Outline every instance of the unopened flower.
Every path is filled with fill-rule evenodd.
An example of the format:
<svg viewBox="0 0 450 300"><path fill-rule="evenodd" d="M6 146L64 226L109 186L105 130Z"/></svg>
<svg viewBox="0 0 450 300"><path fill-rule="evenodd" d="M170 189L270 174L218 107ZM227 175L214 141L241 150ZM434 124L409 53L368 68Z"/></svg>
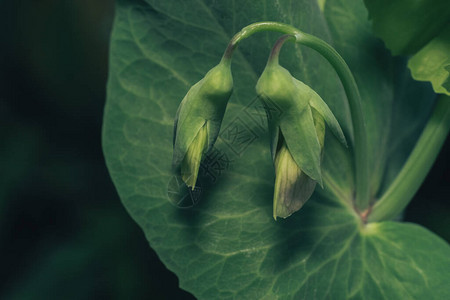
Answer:
<svg viewBox="0 0 450 300"><path fill-rule="evenodd" d="M257 83L256 89L257 93L266 107L271 102L277 105L283 112L279 115L275 115L268 119L272 155L274 162L276 175L274 197L274 208L273 215L275 219L279 216L285 218L301 208L304 203L309 199L313 192L317 182L322 186L321 162L324 140L326 123L336 137L346 146L345 138L338 122L329 108L319 95L306 85L293 77L287 70L278 64L278 53L281 46L277 41L264 71Z"/></svg>
<svg viewBox="0 0 450 300"><path fill-rule="evenodd" d="M177 173L181 174L183 181L194 190L196 183L199 169L201 161L204 155L212 147L218 136L225 109L232 91L233 83L230 66L230 61L224 58L217 66L213 68L206 74L204 78L191 87L182 101L179 107L175 118L174 133L174 138L173 167Z"/></svg>

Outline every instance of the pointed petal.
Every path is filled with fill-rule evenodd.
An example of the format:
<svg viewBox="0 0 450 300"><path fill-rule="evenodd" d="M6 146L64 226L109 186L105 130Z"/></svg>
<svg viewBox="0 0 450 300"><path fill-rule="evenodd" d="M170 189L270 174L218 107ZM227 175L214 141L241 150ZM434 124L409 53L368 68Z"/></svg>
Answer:
<svg viewBox="0 0 450 300"><path fill-rule="evenodd" d="M208 116L207 120L208 120L207 124L208 138L208 151L212 148L219 135L220 130L225 110L226 106L225 105L221 106L217 105L216 110L213 111L211 115Z"/></svg>
<svg viewBox="0 0 450 300"><path fill-rule="evenodd" d="M276 175L274 192L273 213L274 220L278 217L287 218L293 213L299 210L310 197L314 191L317 182L313 180L300 170L297 165L286 146L284 142L277 153L275 164Z"/></svg>
<svg viewBox="0 0 450 300"><path fill-rule="evenodd" d="M316 132L320 146L321 150L321 156L323 153L324 142L325 134L325 123L323 118L322 115L313 108L311 106L311 110L314 123L316 130Z"/></svg>
<svg viewBox="0 0 450 300"><path fill-rule="evenodd" d="M278 126L272 122L269 122L269 126L268 124L269 130L270 145L273 161L275 161L278 143L279 143L279 134L280 130Z"/></svg>
<svg viewBox="0 0 450 300"><path fill-rule="evenodd" d="M173 147L175 147L176 136L177 132L178 122L180 112L184 104L186 97L185 97L180 104L177 110L174 121L173 139Z"/></svg>
<svg viewBox="0 0 450 300"><path fill-rule="evenodd" d="M206 74L204 78L191 87L182 101L177 111L174 123L174 147L172 164L174 169L179 169L181 163L194 139L199 133L200 128L206 124L205 131L205 137L207 137L206 146L202 151L207 151L214 143L219 133L220 127L227 103L232 92L233 82L231 74L230 63L223 59L217 66L213 68Z"/></svg>
<svg viewBox="0 0 450 300"><path fill-rule="evenodd" d="M269 117L266 110L267 121L269 137L271 153L273 161L275 161L275 157L278 143L279 139L279 116L275 115ZM270 100L264 95L259 95L258 97L264 108L268 108L269 109L272 105L269 104Z"/></svg>
<svg viewBox="0 0 450 300"><path fill-rule="evenodd" d="M185 156L187 152L189 147L197 135L199 131L206 122L203 118L195 117L189 121L189 126L181 125L178 126L173 155L173 167L178 168L182 160Z"/></svg>
<svg viewBox="0 0 450 300"><path fill-rule="evenodd" d="M207 136L207 123L205 123L200 129L192 142L189 147L181 163L181 174L182 178L186 185L194 190L197 179L201 161L206 149L208 137Z"/></svg>
<svg viewBox="0 0 450 300"><path fill-rule="evenodd" d="M320 165L321 149L312 115L311 109L308 105L306 108L300 111L294 107L291 111L285 113L280 123L280 128L290 152L295 161L301 170L314 180L318 182L322 185L321 167Z"/></svg>
<svg viewBox="0 0 450 300"><path fill-rule="evenodd" d="M327 125L338 140L346 147L348 147L345 137L339 124L337 120L332 112L328 106L322 99L318 94L311 90L312 93L310 99L310 104L315 110L321 114L325 121Z"/></svg>
<svg viewBox="0 0 450 300"><path fill-rule="evenodd" d="M190 89L188 93L183 100L177 112L177 117L174 141L173 161L172 164L175 169L179 167L182 160L186 154L189 146L197 135L200 128L204 125L206 121L204 117L196 113L196 109L195 105L190 105L191 98L192 92L199 86L196 84Z"/></svg>

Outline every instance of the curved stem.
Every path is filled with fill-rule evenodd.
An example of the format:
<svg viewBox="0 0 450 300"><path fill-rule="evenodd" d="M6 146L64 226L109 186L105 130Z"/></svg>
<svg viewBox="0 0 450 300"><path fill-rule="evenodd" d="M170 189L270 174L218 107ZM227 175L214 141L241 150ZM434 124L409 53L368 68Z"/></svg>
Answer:
<svg viewBox="0 0 450 300"><path fill-rule="evenodd" d="M240 30L237 34L235 34L229 43L227 48L222 58L231 58L232 55L237 46L243 39L247 38L255 33L263 31L274 31L283 33L291 35L295 35L301 32L294 27L286 24L275 22L258 22L249 25Z"/></svg>
<svg viewBox="0 0 450 300"><path fill-rule="evenodd" d="M295 36L293 35L285 34L287 35L284 35L277 40L271 51L268 61L268 63L278 64L279 60L279 54L282 47L285 42L292 39L295 40Z"/></svg>
<svg viewBox="0 0 450 300"><path fill-rule="evenodd" d="M353 148L355 159L356 187L355 207L361 212L368 208L370 199L369 188L369 174L368 155L366 129L365 121L362 111L360 94L354 78L349 68L341 56L328 44L320 39L308 34L304 33L296 38L298 42L315 50L325 57L334 68L338 75L342 83L347 96L350 110L354 135Z"/></svg>
<svg viewBox="0 0 450 300"><path fill-rule="evenodd" d="M383 196L374 205L371 212L368 217L368 222L374 222L392 219L401 213L416 193L432 166L450 130L450 96L441 95L438 99L432 114L417 143L400 172Z"/></svg>
<svg viewBox="0 0 450 300"><path fill-rule="evenodd" d="M361 106L361 99L357 85L351 72L344 60L331 46L322 40L311 35L304 33L292 26L285 24L274 22L258 22L245 27L232 38L224 54L223 59L230 59L239 42L255 33L262 31L276 31L295 36L297 42L315 50L329 61L337 73L342 83L347 96L350 109L354 134L353 152L355 157L356 191L355 205L358 211L363 211L368 208L370 199L369 188L369 173L368 164L366 128Z"/></svg>

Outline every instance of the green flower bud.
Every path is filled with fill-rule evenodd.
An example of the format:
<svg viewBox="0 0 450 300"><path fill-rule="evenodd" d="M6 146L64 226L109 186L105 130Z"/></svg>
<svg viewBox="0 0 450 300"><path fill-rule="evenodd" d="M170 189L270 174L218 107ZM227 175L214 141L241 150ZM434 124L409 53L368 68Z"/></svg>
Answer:
<svg viewBox="0 0 450 300"><path fill-rule="evenodd" d="M271 144L271 149L276 171L276 178L274 198L274 219L278 216L285 217L300 209L303 204L307 201L313 192L317 181L322 187L321 161L326 123L336 137L346 146L346 141L339 124L330 109L320 96L309 87L295 78L284 68L278 64L278 54L281 43L277 42L266 66L256 86L257 93L265 106L271 102L276 104L281 109L282 113L268 118L269 131Z"/></svg>
<svg viewBox="0 0 450 300"><path fill-rule="evenodd" d="M175 116L173 148L174 148L172 165L175 171L181 174L183 181L190 187L194 189L197 179L201 160L205 153L212 147L218 136L225 109L231 94L233 83L229 59L223 59L217 66L213 68L206 74L204 78L191 87L182 101Z"/></svg>

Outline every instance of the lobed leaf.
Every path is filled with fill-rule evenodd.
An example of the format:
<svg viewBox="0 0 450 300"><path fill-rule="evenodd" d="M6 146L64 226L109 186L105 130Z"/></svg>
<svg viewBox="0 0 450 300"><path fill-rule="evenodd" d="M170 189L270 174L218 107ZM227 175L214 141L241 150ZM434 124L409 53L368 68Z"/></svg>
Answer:
<svg viewBox="0 0 450 300"><path fill-rule="evenodd" d="M443 299L450 298L450 290L446 282L450 275L450 248L444 241L419 226L392 222L363 225L353 209L351 201L354 190L351 153L330 134L326 136L323 172L325 190L314 194L301 210L285 220L274 222L271 216L274 178L265 113L257 103L254 86L263 69L272 44L278 35L274 33L258 34L242 43L232 65L235 88L226 111L221 133L208 162L203 165L198 193L187 194L195 205L190 209L180 209L178 200L186 192L171 175L173 119L179 104L188 89L218 62L231 36L247 24L263 20L273 20L290 24L326 40L335 46L353 71L361 91L371 152L368 158L372 169L372 194L374 198L383 187L384 174L395 174L418 135L432 103L429 91L419 84L410 82L403 63L393 59L372 35L363 3L346 0L327 0L321 11L315 1L157 1L119 0L117 6L111 45L110 72L103 130L103 146L109 171L125 207L143 230L150 244L167 267L179 276L180 286L201 299ZM313 88L326 102L348 136L352 136L348 108L341 85L333 69L317 53L299 46L286 45L281 57L281 64L288 67L293 75ZM416 126L398 126L413 120ZM277 107L271 107L271 113L277 113Z"/></svg>

